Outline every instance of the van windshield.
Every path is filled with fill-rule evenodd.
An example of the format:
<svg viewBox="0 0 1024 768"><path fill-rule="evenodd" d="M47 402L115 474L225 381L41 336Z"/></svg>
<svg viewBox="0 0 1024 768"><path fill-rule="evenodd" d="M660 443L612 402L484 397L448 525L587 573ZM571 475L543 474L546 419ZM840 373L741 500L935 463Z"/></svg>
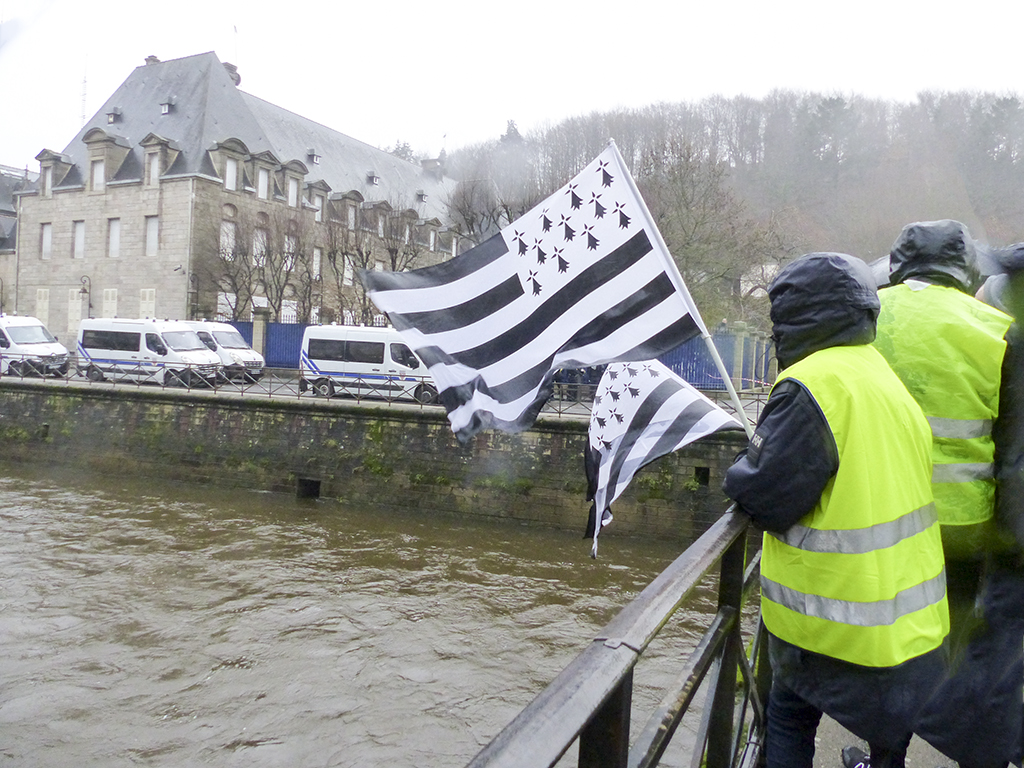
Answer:
<svg viewBox="0 0 1024 768"><path fill-rule="evenodd" d="M207 350L206 346L195 331L181 331L165 332L161 334L164 340L169 347L176 351Z"/></svg>
<svg viewBox="0 0 1024 768"><path fill-rule="evenodd" d="M217 342L223 347L231 349L249 349L249 346L239 332L235 331L215 331L213 335Z"/></svg>
<svg viewBox="0 0 1024 768"><path fill-rule="evenodd" d="M13 342L19 344L54 343L56 340L43 325L34 325L30 326L10 326L5 329Z"/></svg>

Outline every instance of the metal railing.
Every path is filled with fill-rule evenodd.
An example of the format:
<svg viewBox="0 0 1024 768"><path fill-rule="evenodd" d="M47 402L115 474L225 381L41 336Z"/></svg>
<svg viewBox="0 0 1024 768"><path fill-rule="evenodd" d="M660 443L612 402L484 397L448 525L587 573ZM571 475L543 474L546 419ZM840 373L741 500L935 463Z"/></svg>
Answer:
<svg viewBox="0 0 1024 768"><path fill-rule="evenodd" d="M761 763L767 690L770 682L766 634L758 619L747 655L741 631L743 606L757 580L760 550L746 563L747 517L732 508L618 614L588 646L510 724L469 763L469 768L538 768L555 765L574 743L578 743L580 768L643 768L658 765L679 724L692 706L699 690L706 690L692 761L693 768L750 768ZM718 609L700 642L685 661L679 676L652 713L633 744L629 745L634 668L644 651L695 587L719 564Z"/></svg>

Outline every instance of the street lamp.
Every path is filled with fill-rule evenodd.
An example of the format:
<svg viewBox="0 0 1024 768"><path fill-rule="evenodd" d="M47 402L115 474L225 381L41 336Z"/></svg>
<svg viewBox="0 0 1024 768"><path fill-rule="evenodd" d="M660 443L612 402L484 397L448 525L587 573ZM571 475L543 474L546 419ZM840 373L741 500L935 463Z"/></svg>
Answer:
<svg viewBox="0 0 1024 768"><path fill-rule="evenodd" d="M79 292L80 295L88 297L88 317L91 318L93 306L91 300L91 279L87 275L81 277L82 286Z"/></svg>

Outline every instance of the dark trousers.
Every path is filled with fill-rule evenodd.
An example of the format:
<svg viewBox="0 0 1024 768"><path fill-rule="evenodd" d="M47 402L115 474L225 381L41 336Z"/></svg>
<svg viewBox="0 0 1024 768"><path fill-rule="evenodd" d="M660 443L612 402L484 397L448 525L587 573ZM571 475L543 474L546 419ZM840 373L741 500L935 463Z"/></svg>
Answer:
<svg viewBox="0 0 1024 768"><path fill-rule="evenodd" d="M822 715L822 711L785 686L776 682L772 687L769 696L767 720L767 733L765 749L767 768L812 768L815 751L815 734ZM908 731L905 746L892 751L878 746L871 746L871 768L905 768L906 748L911 738Z"/></svg>
<svg viewBox="0 0 1024 768"><path fill-rule="evenodd" d="M814 751L814 737L822 712L871 745L873 765L888 768L902 768L904 755L911 738L913 723L919 709L942 679L945 667L943 649L938 649L893 667L876 668L857 665L807 651L769 634L769 653L773 674L773 684L769 697L766 754L768 768L811 768Z"/></svg>

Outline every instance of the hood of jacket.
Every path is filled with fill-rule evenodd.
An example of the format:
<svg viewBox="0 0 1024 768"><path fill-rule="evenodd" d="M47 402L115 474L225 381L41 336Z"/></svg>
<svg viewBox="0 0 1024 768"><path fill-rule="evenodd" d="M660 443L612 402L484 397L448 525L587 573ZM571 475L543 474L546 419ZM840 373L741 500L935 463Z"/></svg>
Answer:
<svg viewBox="0 0 1024 768"><path fill-rule="evenodd" d="M880 304L871 268L860 259L841 253L812 253L801 257L783 268L769 287L773 336L780 368L786 368L814 352L830 347L868 344L874 340Z"/></svg>
<svg viewBox="0 0 1024 768"><path fill-rule="evenodd" d="M905 226L893 245L890 254L890 284L894 285L902 283L911 278L916 278L937 284L955 288L966 293L973 293L973 286L979 282L976 246L966 226L960 222L951 219L927 222L917 222Z"/></svg>

